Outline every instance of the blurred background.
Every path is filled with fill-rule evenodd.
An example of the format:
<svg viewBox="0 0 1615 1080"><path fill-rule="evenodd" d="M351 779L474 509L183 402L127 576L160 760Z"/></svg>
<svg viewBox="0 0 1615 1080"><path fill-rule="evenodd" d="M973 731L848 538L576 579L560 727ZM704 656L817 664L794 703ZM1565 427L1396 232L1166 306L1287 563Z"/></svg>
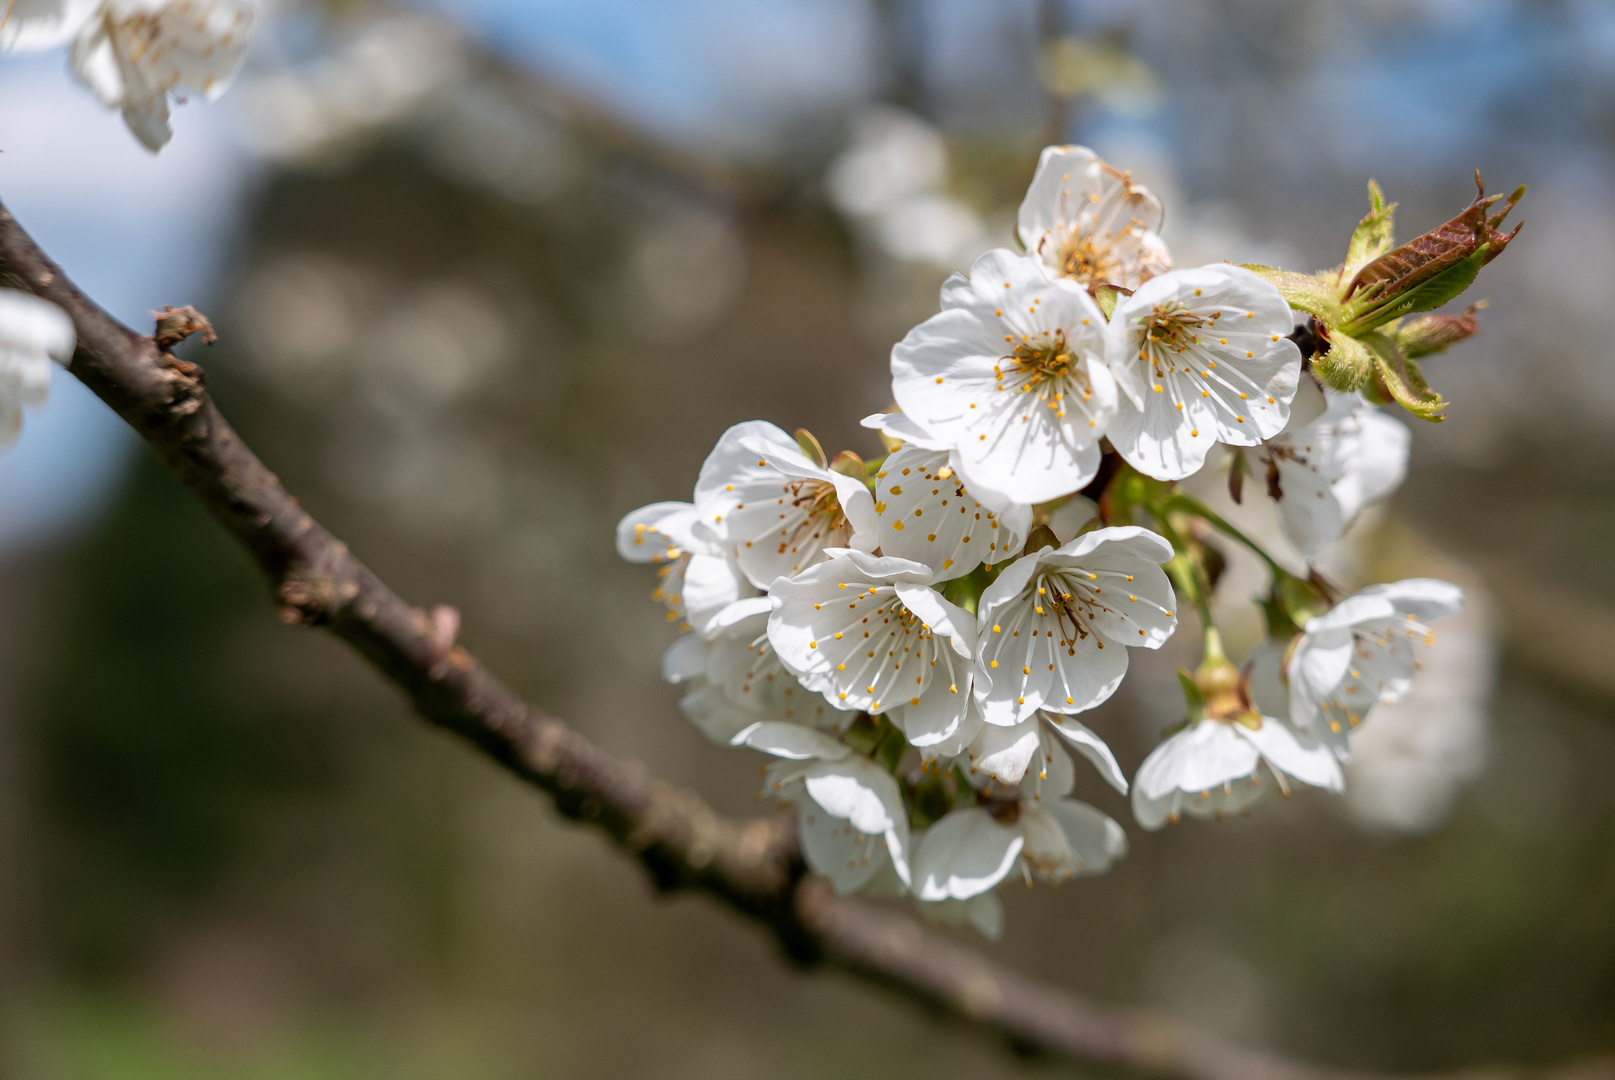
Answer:
<svg viewBox="0 0 1615 1080"><path fill-rule="evenodd" d="M705 743L657 676L666 628L647 571L615 560L612 525L638 504L687 497L702 458L726 425L753 417L814 430L829 450L878 451L856 420L887 405L890 344L935 307L939 282L986 247L1010 243L1012 216L1044 143L1080 140L1158 191L1176 264L1259 260L1305 271L1338 263L1373 176L1400 205L1401 239L1440 223L1468 204L1476 165L1496 191L1529 182L1523 235L1471 292L1492 299L1481 336L1426 369L1453 404L1444 425L1417 422L1409 482L1328 558L1350 584L1434 572L1472 590L1413 697L1366 730L1344 799L1303 792L1244 819L1144 834L1098 776L1079 772L1079 792L1127 824L1134 850L1105 878L1010 893L1001 958L1095 999L1150 1006L1233 1038L1341 1065L1413 1071L1497 1060L1545 1062L1615 1050L1615 342L1615 9L1589 0L1248 0L1123 5L1047 0L426 0L406 8L336 0L276 8L238 85L219 104L178 108L174 142L153 159L68 76L63 55L0 58L0 199L91 294L137 327L163 304L195 303L215 319L221 343L195 352L223 409L305 504L410 600L459 606L465 643L532 700L730 813L754 813L755 760ZM333 640L280 625L254 567L106 409L66 376L0 467L0 1072L29 1080L679 1078L1054 1074L859 983L790 969L766 937L700 897L657 898L638 868L458 744L415 721L397 695ZM1136 671L1094 721L1131 772L1182 708L1170 667L1195 660L1190 633ZM1255 572L1235 555L1218 608L1253 644Z"/></svg>

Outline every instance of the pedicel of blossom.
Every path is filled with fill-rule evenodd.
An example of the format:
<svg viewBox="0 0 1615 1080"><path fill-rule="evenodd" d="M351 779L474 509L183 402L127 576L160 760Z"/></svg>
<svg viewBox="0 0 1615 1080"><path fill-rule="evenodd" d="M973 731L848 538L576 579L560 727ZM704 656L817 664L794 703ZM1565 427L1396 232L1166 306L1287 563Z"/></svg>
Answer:
<svg viewBox="0 0 1615 1080"><path fill-rule="evenodd" d="M1127 671L1129 645L1158 649L1177 628L1175 595L1160 565L1175 555L1170 544L1156 533L1135 526L1102 528L1082 535L1060 548L1046 547L1009 565L979 598L975 693L985 722L1003 726L1017 725L1041 709L1068 715L1092 708L1110 697Z"/></svg>
<svg viewBox="0 0 1615 1080"><path fill-rule="evenodd" d="M1254 446L1284 429L1300 375L1301 354L1288 336L1294 323L1289 306L1276 288L1248 270L1226 264L1170 272L1151 279L1130 296L1119 300L1107 328L1107 359L1122 394L1121 408L1106 434L1128 464L1157 480L1180 480L1200 468L1213 444Z"/></svg>
<svg viewBox="0 0 1615 1080"><path fill-rule="evenodd" d="M694 492L701 529L723 543L733 553L746 575L758 588L765 589L778 577L793 575L821 560L827 549L850 547L872 551L877 544L877 521L872 496L862 480L829 469L805 455L795 440L774 424L752 420L728 428L702 466Z"/></svg>
<svg viewBox="0 0 1615 1080"><path fill-rule="evenodd" d="M1019 785L983 793L981 805L950 811L915 840L913 892L922 901L966 900L986 892L1017 870L1029 885L1033 880L1058 881L1075 876L1102 873L1128 849L1124 830L1113 819L1088 804L1065 797L1075 779L1070 760L1062 749L1049 743L1039 770L1028 770Z"/></svg>
<svg viewBox="0 0 1615 1080"><path fill-rule="evenodd" d="M39 407L47 400L51 382L53 360L65 366L71 360L76 340L75 330L69 316L55 305L19 291L0 288L0 447L13 443L21 431L24 407Z"/></svg>
<svg viewBox="0 0 1615 1080"><path fill-rule="evenodd" d="M876 875L887 855L904 886L910 883L908 817L897 782L890 773L828 734L792 723L760 722L739 733L733 741L782 759L766 769L763 795L790 801L800 785L820 814L805 806L799 820L804 855L813 870L829 876L839 892L855 891Z"/></svg>
<svg viewBox="0 0 1615 1080"><path fill-rule="evenodd" d="M1326 743L1343 758L1349 756L1349 735L1376 704L1393 704L1406 693L1420 665L1418 650L1434 642L1434 633L1427 624L1437 618L1455 613L1463 603L1463 592L1458 586L1434 579L1411 579L1365 588L1309 622L1295 644L1288 667L1290 723Z"/></svg>
<svg viewBox="0 0 1615 1080"><path fill-rule="evenodd" d="M1323 391L1311 377L1302 378L1287 429L1264 443L1256 455L1264 463L1268 495L1277 501L1286 534L1299 550L1310 556L1341 537L1363 507L1394 492L1405 476L1411 438L1407 427L1373 407L1357 395Z"/></svg>
<svg viewBox="0 0 1615 1080"><path fill-rule="evenodd" d="M904 441L904 445L889 455L875 476L874 496L882 554L925 563L942 580L961 577L983 563L1001 562L1022 547L1031 523L1031 506L1006 500L992 491L979 496L965 486L956 463L957 452L923 435L902 413L866 417L862 425Z"/></svg>
<svg viewBox="0 0 1615 1080"><path fill-rule="evenodd" d="M721 544L698 534L696 508L690 503L663 502L646 505L624 516L617 526L616 543L619 555L629 562L657 564L660 580L651 597L667 606L667 620L703 636L713 632L713 620L731 603L754 594L754 590Z"/></svg>
<svg viewBox="0 0 1615 1080"><path fill-rule="evenodd" d="M839 736L858 714L830 706L823 696L805 688L779 660L767 638L767 622L772 606L769 598L760 596L732 603L713 620L710 641L691 634L679 639L664 658L664 674L670 682L692 682L691 690L680 702L681 710L710 738L720 743L731 744L738 733L760 721L798 722Z"/></svg>
<svg viewBox="0 0 1615 1080"><path fill-rule="evenodd" d="M820 692L834 707L887 715L913 746L923 749L956 736L970 713L975 619L931 587L934 576L929 567L912 561L844 549L794 577L776 581L769 591L773 606L767 633L780 660L809 688Z"/></svg>
<svg viewBox="0 0 1615 1080"><path fill-rule="evenodd" d="M71 64L76 75L107 107L120 109L129 129L148 150L156 153L171 137L168 99L171 94L179 101L192 92L211 102L218 98L233 81L261 17L260 0L105 0L92 4L69 1L53 3L23 0L0 26L0 48L51 48L72 36Z"/></svg>
<svg viewBox="0 0 1615 1080"><path fill-rule="evenodd" d="M1104 319L1088 292L1072 281L1047 278L1036 261L999 248L979 256L967 277L956 274L942 287L942 311L913 329L892 351L893 396L903 413L937 444L959 452L950 462L968 488L1025 504L1044 502L1081 489L1096 475L1100 458L1099 442L1117 409L1116 384L1104 360Z"/></svg>
<svg viewBox="0 0 1615 1080"><path fill-rule="evenodd" d="M1049 276L1073 279L1089 290L1106 284L1131 290L1171 268L1170 254L1157 232L1164 216L1160 201L1147 188L1132 182L1129 174L1111 167L1085 146L1050 146L1042 150L1036 172L1017 214L1017 237Z"/></svg>

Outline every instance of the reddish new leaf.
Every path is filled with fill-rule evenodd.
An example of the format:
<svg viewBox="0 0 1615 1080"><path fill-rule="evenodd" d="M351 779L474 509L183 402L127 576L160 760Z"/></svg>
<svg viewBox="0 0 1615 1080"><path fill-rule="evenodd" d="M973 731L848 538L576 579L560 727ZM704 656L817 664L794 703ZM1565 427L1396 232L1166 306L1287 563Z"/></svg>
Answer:
<svg viewBox="0 0 1615 1080"><path fill-rule="evenodd" d="M1511 194L1499 213L1487 214L1502 195L1486 196L1480 173L1476 170L1478 195L1460 215L1381 256L1363 267L1352 280L1346 292L1347 300L1362 292L1367 296L1388 296L1402 293L1448 269L1471 255L1483 244L1489 245L1482 259L1482 265L1496 257L1517 234L1520 226L1505 235L1496 228L1524 195L1524 185Z"/></svg>

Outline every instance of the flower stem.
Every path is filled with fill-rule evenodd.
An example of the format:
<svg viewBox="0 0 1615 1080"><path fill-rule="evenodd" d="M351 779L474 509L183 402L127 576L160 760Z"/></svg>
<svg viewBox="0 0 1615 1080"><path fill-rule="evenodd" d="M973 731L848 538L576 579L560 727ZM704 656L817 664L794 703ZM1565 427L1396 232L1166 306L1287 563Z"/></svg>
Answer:
<svg viewBox="0 0 1615 1080"><path fill-rule="evenodd" d="M1263 560L1277 582L1288 574L1263 547L1197 499L1180 491L1174 493L1165 500L1163 510L1179 509L1200 517L1214 528L1246 547Z"/></svg>

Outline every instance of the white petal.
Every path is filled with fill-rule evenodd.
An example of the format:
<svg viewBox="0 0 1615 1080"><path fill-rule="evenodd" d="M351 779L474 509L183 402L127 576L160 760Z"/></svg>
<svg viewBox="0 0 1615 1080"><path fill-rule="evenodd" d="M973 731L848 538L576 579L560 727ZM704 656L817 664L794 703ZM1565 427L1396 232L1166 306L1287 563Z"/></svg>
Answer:
<svg viewBox="0 0 1615 1080"><path fill-rule="evenodd" d="M811 728L787 722L766 721L753 724L735 736L732 745L745 746L782 758L797 760L815 759L838 762L851 756L852 751L838 740ZM877 828L865 828L865 832L882 832L886 826L883 821ZM848 817L847 812L836 816Z"/></svg>
<svg viewBox="0 0 1615 1080"><path fill-rule="evenodd" d="M1173 792L1197 794L1252 776L1259 763L1259 754L1255 746L1232 731L1229 725L1216 720L1203 720L1166 739L1148 756L1135 776L1132 795L1135 815L1146 828L1157 828L1172 810Z"/></svg>
<svg viewBox="0 0 1615 1080"><path fill-rule="evenodd" d="M800 810L800 835L804 856L810 868L830 878L837 892L844 894L860 890L889 860L883 835L862 833L845 821L827 814L810 804Z"/></svg>
<svg viewBox="0 0 1615 1080"><path fill-rule="evenodd" d="M1043 808L1057 820L1076 859L1075 872L1080 875L1103 873L1116 860L1125 856L1128 850L1127 834L1119 823L1093 806L1076 800L1056 799Z"/></svg>
<svg viewBox="0 0 1615 1080"><path fill-rule="evenodd" d="M695 510L693 504L676 502L659 502L638 508L623 517L617 526L616 543L619 556L630 562L641 563L663 562L678 556L680 549L673 537L678 530L672 524L681 517L693 521Z"/></svg>
<svg viewBox="0 0 1615 1080"><path fill-rule="evenodd" d="M691 688L678 703L685 716L708 738L719 745L732 745L736 736L756 723L758 718L750 711L737 707L720 688L700 677L690 683Z"/></svg>
<svg viewBox="0 0 1615 1080"><path fill-rule="evenodd" d="M74 352L76 336L72 321L62 309L52 303L15 290L0 288L0 356L9 351L24 357L47 357L63 365L69 363Z"/></svg>
<svg viewBox="0 0 1615 1080"><path fill-rule="evenodd" d="M1012 726L984 725L967 752L973 767L1000 784L1009 785L1019 784L1040 748L1038 723L1035 716Z"/></svg>
<svg viewBox="0 0 1615 1080"><path fill-rule="evenodd" d="M838 761L821 761L810 767L803 777L808 794L826 813L848 820L857 831L884 835L897 874L907 884L910 880L908 844L909 836L907 817L896 781L891 775L869 760L855 754Z"/></svg>
<svg viewBox="0 0 1615 1080"><path fill-rule="evenodd" d="M699 634L709 635L713 632L715 619L736 602L749 596L753 591L751 585L734 560L728 557L697 553L690 556L683 573L680 600L688 624Z"/></svg>
<svg viewBox="0 0 1615 1080"><path fill-rule="evenodd" d="M663 678L669 683L678 684L706 673L707 661L707 645L698 635L686 634L676 640L664 654L662 665Z"/></svg>
<svg viewBox="0 0 1615 1080"><path fill-rule="evenodd" d="M1041 717L1078 752L1096 768L1104 779L1119 792L1126 794L1128 790L1128 783L1117 761L1109 747L1096 733L1073 717L1044 712Z"/></svg>
<svg viewBox="0 0 1615 1080"><path fill-rule="evenodd" d="M900 412L872 414L859 422L865 428L879 431L891 438L922 450L947 451L950 446L947 442L930 437L916 423Z"/></svg>
<svg viewBox="0 0 1615 1080"><path fill-rule="evenodd" d="M1257 747L1270 766L1306 783L1336 792L1344 789L1343 777L1337 757L1328 746L1318 743L1304 745L1288 727L1278 721L1269 719L1254 731L1243 725L1233 725L1235 732Z"/></svg>
<svg viewBox="0 0 1615 1080"><path fill-rule="evenodd" d="M921 562L934 570L937 581L966 575L983 562L999 562L1022 546L1031 517L1031 507L1016 503L1003 517L976 499L949 463L951 454L906 446L892 454L876 474L874 503L880 547L883 554Z"/></svg>
<svg viewBox="0 0 1615 1080"><path fill-rule="evenodd" d="M914 864L915 892L922 900L963 899L988 891L1006 876L1020 853L1024 840L1019 829L998 824L983 808L954 810L926 830L916 849Z"/></svg>
<svg viewBox="0 0 1615 1080"><path fill-rule="evenodd" d="M0 52L42 51L56 48L68 42L95 13L101 0L8 0L0 12Z"/></svg>

